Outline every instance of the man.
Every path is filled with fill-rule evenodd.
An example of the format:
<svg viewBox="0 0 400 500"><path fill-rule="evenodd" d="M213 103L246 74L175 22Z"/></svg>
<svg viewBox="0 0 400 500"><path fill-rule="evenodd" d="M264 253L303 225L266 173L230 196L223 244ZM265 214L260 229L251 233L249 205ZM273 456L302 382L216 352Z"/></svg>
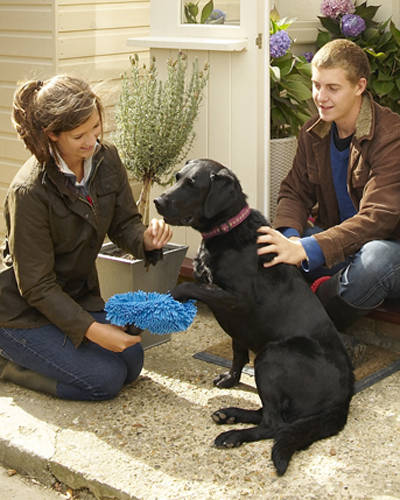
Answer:
<svg viewBox="0 0 400 500"><path fill-rule="evenodd" d="M368 59L363 50L354 43L345 39L337 39L328 43L317 52L312 61L312 77L313 97L319 116L306 123L299 133L298 147L292 169L281 184L274 228L261 227L258 242L266 245L259 249L259 254L276 253L276 257L265 267L284 262L300 266L309 282L328 274L330 279L319 279L315 284L316 292L338 329L342 330L360 316L380 305L385 298L400 298L400 116L377 104L366 90L370 69ZM310 227L310 216L315 224Z"/></svg>

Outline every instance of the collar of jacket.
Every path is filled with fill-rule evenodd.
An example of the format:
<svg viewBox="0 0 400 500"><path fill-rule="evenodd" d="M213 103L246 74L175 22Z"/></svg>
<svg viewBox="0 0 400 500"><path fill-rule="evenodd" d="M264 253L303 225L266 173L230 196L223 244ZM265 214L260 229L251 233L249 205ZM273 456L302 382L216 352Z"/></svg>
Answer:
<svg viewBox="0 0 400 500"><path fill-rule="evenodd" d="M357 119L355 132L354 136L360 141L364 139L369 140L373 137L373 132L375 124L375 111L373 98L369 92L365 92L363 96L360 111ZM311 133L315 133L321 138L325 137L330 133L331 127L331 122L326 122L319 118L305 131Z"/></svg>
<svg viewBox="0 0 400 500"><path fill-rule="evenodd" d="M72 187L66 176L58 167L52 157L51 161L44 166L44 171L43 175L42 182L45 183L47 178L53 183L61 194L67 196L71 199L76 199L78 196L78 191ZM93 179L99 166L103 159L104 155L104 148L101 144L101 147L94 153L92 161L93 161L92 170L89 180Z"/></svg>

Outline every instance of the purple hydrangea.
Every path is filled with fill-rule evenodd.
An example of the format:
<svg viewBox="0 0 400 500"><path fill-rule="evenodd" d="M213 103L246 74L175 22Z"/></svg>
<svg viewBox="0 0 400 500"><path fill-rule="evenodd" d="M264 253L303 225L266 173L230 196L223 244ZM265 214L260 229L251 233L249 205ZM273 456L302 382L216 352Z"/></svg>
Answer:
<svg viewBox="0 0 400 500"><path fill-rule="evenodd" d="M270 58L276 58L281 57L285 55L290 47L291 43L291 39L285 30L279 30L274 34L270 35Z"/></svg>
<svg viewBox="0 0 400 500"><path fill-rule="evenodd" d="M226 15L222 10L218 9L214 9L211 13L210 15L205 22L207 23L205 24L224 24L226 17Z"/></svg>
<svg viewBox="0 0 400 500"><path fill-rule="evenodd" d="M322 0L321 7L321 13L325 16L335 19L341 15L346 14L352 14L355 10L355 6L352 0Z"/></svg>
<svg viewBox="0 0 400 500"><path fill-rule="evenodd" d="M352 37L356 37L360 35L366 28L366 24L363 18L357 15L351 14L347 14L342 16L341 23L341 28L343 35Z"/></svg>
<svg viewBox="0 0 400 500"><path fill-rule="evenodd" d="M313 52L304 52L303 57L304 55L304 57L308 63L312 63L311 62L313 58L314 54Z"/></svg>

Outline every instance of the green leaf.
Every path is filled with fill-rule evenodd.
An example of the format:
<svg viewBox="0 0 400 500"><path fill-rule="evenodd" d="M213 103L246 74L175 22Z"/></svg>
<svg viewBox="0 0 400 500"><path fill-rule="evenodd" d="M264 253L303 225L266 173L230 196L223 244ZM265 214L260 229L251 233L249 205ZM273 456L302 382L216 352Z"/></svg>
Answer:
<svg viewBox="0 0 400 500"><path fill-rule="evenodd" d="M214 8L214 5L213 0L210 0L204 7L202 10L201 17L201 23L204 24L205 22L210 16Z"/></svg>
<svg viewBox="0 0 400 500"><path fill-rule="evenodd" d="M274 81L279 82L280 80L280 76L281 74L280 69L279 67L274 65L270 65L270 75L271 77Z"/></svg>
<svg viewBox="0 0 400 500"><path fill-rule="evenodd" d="M386 81L392 81L393 78L392 77L390 74L382 73L384 72L380 71L379 70L377 80L381 82Z"/></svg>
<svg viewBox="0 0 400 500"><path fill-rule="evenodd" d="M400 29L399 31L391 20L390 25L390 31L397 45L400 46Z"/></svg>
<svg viewBox="0 0 400 500"><path fill-rule="evenodd" d="M325 31L319 30L318 36L317 37L316 44L317 48L320 48L327 43L332 40L332 38L331 34L327 31Z"/></svg>
<svg viewBox="0 0 400 500"><path fill-rule="evenodd" d="M371 42L374 40L378 40L380 35L380 33L378 29L374 28L368 28L363 32L363 36L366 41Z"/></svg>
<svg viewBox="0 0 400 500"><path fill-rule="evenodd" d="M328 30L328 31L334 35L339 36L341 35L341 32L339 22L331 18L327 17L318 16L319 19L323 27Z"/></svg>
<svg viewBox="0 0 400 500"><path fill-rule="evenodd" d="M284 82L284 86L289 93L299 101L306 101L312 97L312 93L310 88L305 82L303 78L299 75L289 75Z"/></svg>
<svg viewBox="0 0 400 500"><path fill-rule="evenodd" d="M372 20L380 6L366 6L366 2L360 6L356 8L355 13L361 17L365 20Z"/></svg>
<svg viewBox="0 0 400 500"><path fill-rule="evenodd" d="M395 85L393 81L386 81L382 82L377 80L375 80L372 85L373 90L379 95L377 96L383 96L390 93L393 89Z"/></svg>

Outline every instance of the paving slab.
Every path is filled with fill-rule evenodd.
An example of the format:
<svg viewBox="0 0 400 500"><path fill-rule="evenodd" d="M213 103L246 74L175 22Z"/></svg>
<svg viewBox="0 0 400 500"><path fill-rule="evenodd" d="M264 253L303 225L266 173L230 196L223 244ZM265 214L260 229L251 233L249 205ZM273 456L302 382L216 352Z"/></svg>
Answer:
<svg viewBox="0 0 400 500"><path fill-rule="evenodd" d="M26 390L5 382L0 382L0 462L49 485L57 480L76 490L83 489L86 498L109 499L177 500L182 499L316 499L400 499L400 373L396 373L356 395L353 399L347 426L339 435L314 443L309 449L295 454L285 475L278 478L270 459L272 441L255 442L232 450L215 449L211 444L222 428L214 424L210 417L213 411L223 406L259 407L259 399L252 376L244 375L239 387L223 390L213 387L212 379L221 371L220 367L192 358L194 354L223 339L225 335L207 308L199 305L199 312L191 328L185 333L173 334L171 341L145 351L145 367L139 380L125 388L115 400L100 402L69 402ZM236 426L223 426L227 430Z"/></svg>

